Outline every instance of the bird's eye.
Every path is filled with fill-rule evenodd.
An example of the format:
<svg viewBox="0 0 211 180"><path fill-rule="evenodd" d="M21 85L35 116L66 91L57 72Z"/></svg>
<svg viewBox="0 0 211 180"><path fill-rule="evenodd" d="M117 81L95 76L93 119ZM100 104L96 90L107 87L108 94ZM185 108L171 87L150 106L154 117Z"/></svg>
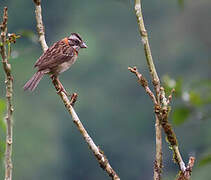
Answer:
<svg viewBox="0 0 211 180"><path fill-rule="evenodd" d="M76 40L74 41L77 46L79 43L79 42L80 41Z"/></svg>

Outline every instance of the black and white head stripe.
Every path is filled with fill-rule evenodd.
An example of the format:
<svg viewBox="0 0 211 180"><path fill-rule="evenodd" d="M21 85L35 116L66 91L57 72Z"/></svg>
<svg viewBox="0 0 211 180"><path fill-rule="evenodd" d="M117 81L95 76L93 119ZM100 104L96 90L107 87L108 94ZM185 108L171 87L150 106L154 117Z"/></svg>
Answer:
<svg viewBox="0 0 211 180"><path fill-rule="evenodd" d="M80 48L87 48L87 45L83 41L81 37L78 33L71 33L71 34L68 39L68 41L69 45L73 47L74 49L78 51Z"/></svg>
<svg viewBox="0 0 211 180"><path fill-rule="evenodd" d="M82 40L81 36L77 33L71 33L70 37L68 38L73 39L77 39L82 42Z"/></svg>

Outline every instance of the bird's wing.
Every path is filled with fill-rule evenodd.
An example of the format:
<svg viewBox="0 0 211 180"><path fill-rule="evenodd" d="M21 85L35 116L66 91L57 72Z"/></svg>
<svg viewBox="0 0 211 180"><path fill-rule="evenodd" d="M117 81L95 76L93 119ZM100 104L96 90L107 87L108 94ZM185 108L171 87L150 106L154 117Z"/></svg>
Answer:
<svg viewBox="0 0 211 180"><path fill-rule="evenodd" d="M55 43L52 46L46 50L43 54L36 62L34 66L34 67L38 67L39 70L44 70L53 68L71 59L74 55L74 53L75 53L73 48L67 45L62 41L60 41Z"/></svg>

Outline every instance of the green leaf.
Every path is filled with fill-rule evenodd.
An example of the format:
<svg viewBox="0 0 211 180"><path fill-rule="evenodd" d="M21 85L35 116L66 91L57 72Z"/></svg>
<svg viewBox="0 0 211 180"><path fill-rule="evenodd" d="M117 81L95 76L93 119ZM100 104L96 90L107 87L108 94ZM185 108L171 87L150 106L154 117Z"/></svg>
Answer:
<svg viewBox="0 0 211 180"><path fill-rule="evenodd" d="M6 110L6 104L5 100L1 99L0 100L0 163L3 160L5 151L5 145L6 147L5 141L2 141L3 138L4 140L4 135L6 131L6 125L4 119L4 114Z"/></svg>
<svg viewBox="0 0 211 180"><path fill-rule="evenodd" d="M25 29L22 30L18 33L22 34L20 35L24 37L29 37L30 38L34 36L36 36L36 35L33 31Z"/></svg>
<svg viewBox="0 0 211 180"><path fill-rule="evenodd" d="M6 145L5 141L0 140L0 162L4 159L5 149L6 149Z"/></svg>
<svg viewBox="0 0 211 180"><path fill-rule="evenodd" d="M199 162L199 166L204 166L208 164L211 164L211 154L208 155L202 158Z"/></svg>
<svg viewBox="0 0 211 180"><path fill-rule="evenodd" d="M206 99L203 100L204 104L210 104L211 102L211 92L209 92L209 93L206 98Z"/></svg>
<svg viewBox="0 0 211 180"><path fill-rule="evenodd" d="M6 107L6 102L2 99L0 99L0 116L1 118L1 114L5 111Z"/></svg>
<svg viewBox="0 0 211 180"><path fill-rule="evenodd" d="M192 88L194 88L194 89L198 87L211 87L211 80L205 80L207 79L203 80L197 81L192 84Z"/></svg>
<svg viewBox="0 0 211 180"><path fill-rule="evenodd" d="M4 120L3 117L0 119L0 125L1 131L6 132L6 125Z"/></svg>
<svg viewBox="0 0 211 180"><path fill-rule="evenodd" d="M178 0L178 3L181 8L184 8L184 0Z"/></svg>
<svg viewBox="0 0 211 180"><path fill-rule="evenodd" d="M182 78L175 79L177 80L171 78L167 75L164 75L162 79L163 83L164 83L164 87L167 95L169 95L172 89L174 88L175 90L175 95L177 96L181 96L182 92L182 85L183 81Z"/></svg>
<svg viewBox="0 0 211 180"><path fill-rule="evenodd" d="M6 102L2 99L0 99L0 127L4 132L6 130L6 126L3 117L4 119L4 113L6 109Z"/></svg>
<svg viewBox="0 0 211 180"><path fill-rule="evenodd" d="M162 77L162 81L163 81L166 94L169 95L172 89L176 87L176 81L168 76L169 75L165 75Z"/></svg>
<svg viewBox="0 0 211 180"><path fill-rule="evenodd" d="M191 104L196 106L200 106L204 104L200 94L198 92L192 91L189 93L190 97L190 102Z"/></svg>
<svg viewBox="0 0 211 180"><path fill-rule="evenodd" d="M186 121L190 114L190 109L189 109L186 107L178 107L180 108L176 108L173 113L172 117L173 119L173 123L176 125L180 125L184 123Z"/></svg>
<svg viewBox="0 0 211 180"><path fill-rule="evenodd" d="M176 95L177 96L181 96L182 92L182 86L183 82L182 78L178 78L176 81L175 91Z"/></svg>
<svg viewBox="0 0 211 180"><path fill-rule="evenodd" d="M25 37L32 41L32 42L36 42L38 39L38 37L33 31L25 29L24 31L24 29L22 30L18 33L22 36L20 37Z"/></svg>

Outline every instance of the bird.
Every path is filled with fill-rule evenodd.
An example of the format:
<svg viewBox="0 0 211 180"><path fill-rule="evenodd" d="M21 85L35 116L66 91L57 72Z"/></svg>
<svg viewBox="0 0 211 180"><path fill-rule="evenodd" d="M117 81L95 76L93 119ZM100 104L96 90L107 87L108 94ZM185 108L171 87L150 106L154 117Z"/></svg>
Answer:
<svg viewBox="0 0 211 180"><path fill-rule="evenodd" d="M59 75L60 74L65 71L69 69L74 63L77 59L79 50L82 48L87 48L87 46L78 33L71 33L69 37L66 37L61 40L60 40L55 43L50 47L39 57L34 66L34 68L37 68L37 71L27 83L23 86L24 91L28 90L30 91L34 91L37 86L42 78L45 74L49 74L52 77L57 79ZM64 89L59 80L60 86L60 90L63 91Z"/></svg>

